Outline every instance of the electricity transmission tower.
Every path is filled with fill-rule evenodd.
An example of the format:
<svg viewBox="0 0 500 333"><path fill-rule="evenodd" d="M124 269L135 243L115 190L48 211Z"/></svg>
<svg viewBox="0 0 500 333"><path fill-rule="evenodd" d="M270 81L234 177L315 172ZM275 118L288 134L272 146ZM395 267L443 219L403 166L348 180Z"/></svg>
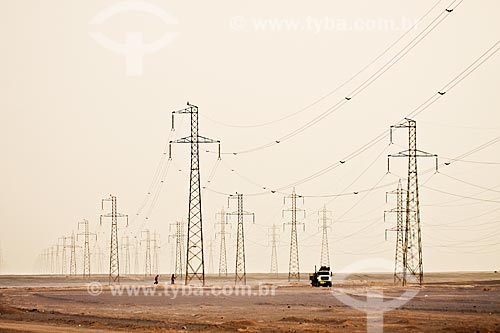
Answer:
<svg viewBox="0 0 500 333"><path fill-rule="evenodd" d="M177 221L176 223L172 223L171 226L175 226L175 233L169 235L169 243L170 239L174 239L175 243L175 255L172 251L172 257L173 261L172 261L174 269L174 274L182 279L183 275L184 259L183 261L184 255L184 245L186 234L185 236L184 223L181 221Z"/></svg>
<svg viewBox="0 0 500 333"><path fill-rule="evenodd" d="M396 213L397 219L396 227L391 228L386 230L385 237L387 241L387 231L396 231L395 261L394 278L394 284L403 283L405 269L404 262L404 241L405 235L404 220L405 208L403 202L403 195L405 191L402 187L401 179L399 179L398 184L397 190L386 193L386 204L387 202L387 194L397 194L397 207L390 210L384 212L384 222L385 220L385 213Z"/></svg>
<svg viewBox="0 0 500 333"><path fill-rule="evenodd" d="M159 243L159 236L155 231L153 235L152 244L153 242L153 266L152 270L154 273L155 274L159 274L159 248L160 250Z"/></svg>
<svg viewBox="0 0 500 333"><path fill-rule="evenodd" d="M213 240L211 239L209 239L208 244L208 266L207 273L209 274L213 274L214 272L214 263L213 244Z"/></svg>
<svg viewBox="0 0 500 333"><path fill-rule="evenodd" d="M66 247L67 249L66 239L68 239L68 237L63 237L65 236L61 237L58 239L63 241L62 242L61 248L62 246L61 264L61 273L62 275L66 274L67 270L67 260Z"/></svg>
<svg viewBox="0 0 500 333"><path fill-rule="evenodd" d="M229 205L229 199L237 199L237 211L230 213L226 213L226 216L237 215L238 219L237 234L236 265L235 274L235 284L242 282L244 284L246 284L246 267L245 258L244 235L244 228L243 224L245 215L252 215L253 219L253 223L255 223L255 214L243 210L243 194L236 193L236 195L230 195L228 198L228 207Z"/></svg>
<svg viewBox="0 0 500 333"><path fill-rule="evenodd" d="M170 141L169 150L169 159L171 159L171 143L189 143L191 147L190 191L188 221L186 267L185 283L186 285L194 279L197 279L204 287L205 283L205 275L203 245L202 210L199 153L199 144L212 143L217 143L219 146L219 154L218 158L220 159L220 141L215 140L199 135L198 116L198 107L187 102L188 107L184 109L172 112L172 130L174 130L174 114L190 114L191 120L191 135L174 141Z"/></svg>
<svg viewBox="0 0 500 333"><path fill-rule="evenodd" d="M325 205L318 213L319 217L319 221L322 231L322 242L321 253L320 266L325 266L330 267L330 256L328 240L328 230L331 226L332 220L332 212L327 210Z"/></svg>
<svg viewBox="0 0 500 333"><path fill-rule="evenodd" d="M407 285L408 279L421 285L423 282L423 270L422 249L421 234L420 211L418 181L417 160L418 157L436 157L436 172L438 167L437 155L425 152L417 149L417 136L416 121L409 119L405 119L405 121L397 125L391 126L390 131L390 141L392 144L392 132L393 128L408 128L408 149L393 155L389 155L388 162L388 173L390 169L389 161L391 157L408 157L408 172L406 196L406 220L404 240L403 262L404 266L403 277L403 285Z"/></svg>
<svg viewBox="0 0 500 333"><path fill-rule="evenodd" d="M117 200L116 196L110 195L110 198L102 199L101 204L101 209L104 210L104 202L111 202L111 212L107 214L100 214L100 223L102 226L102 218L111 218L111 232L110 249L109 284L114 283L119 283L119 256L118 233L118 218L126 217L126 226L128 226L128 215L118 213L117 204Z"/></svg>
<svg viewBox="0 0 500 333"><path fill-rule="evenodd" d="M124 272L126 274L130 274L130 248L129 237L127 234L126 236L122 236L121 241L121 245L122 253L124 253L123 257L121 258L123 259L125 263L125 267Z"/></svg>
<svg viewBox="0 0 500 333"><path fill-rule="evenodd" d="M143 233L144 234L146 235L146 239L141 239L141 245L143 241L146 245L145 260L145 276L150 276L152 275L151 268L151 241L150 232L149 230L145 230L141 232L141 237Z"/></svg>
<svg viewBox="0 0 500 333"><path fill-rule="evenodd" d="M270 236L268 233L268 237L270 237L271 246L272 246L271 260L271 264L270 273L275 274L277 278L278 274L278 270L277 249L277 244L279 240L279 235L276 231L280 228L277 225L273 225L269 230L270 232Z"/></svg>
<svg viewBox="0 0 500 333"><path fill-rule="evenodd" d="M134 237L135 242L134 243L134 272L135 274L139 274L139 243L137 239L137 237Z"/></svg>
<svg viewBox="0 0 500 333"><path fill-rule="evenodd" d="M216 219L220 216L220 221L216 223L220 225L220 231L216 233L216 239L218 234L220 237L220 242L219 263L219 277L223 275L227 277L227 258L226 239L226 235L230 235L226 231L226 227L228 224L226 220L226 214L223 207L220 212L216 214Z"/></svg>
<svg viewBox="0 0 500 333"><path fill-rule="evenodd" d="M103 271L102 265L102 261L104 254L102 251L102 250L98 244L96 247L96 249L94 255L95 263L96 261L97 265L96 270L98 274L101 274Z"/></svg>
<svg viewBox="0 0 500 333"><path fill-rule="evenodd" d="M70 238L70 276L76 275L76 245L75 234L73 230L71 237Z"/></svg>
<svg viewBox="0 0 500 333"><path fill-rule="evenodd" d="M83 233L78 233L77 236L77 241L80 235L84 237L83 258L83 276L86 277L90 277L91 273L90 274L91 270L90 259L91 258L90 251L90 235L95 236L95 240L97 241L97 234L93 233L90 233L89 228L89 221L85 219L84 220L78 223L78 229L80 229L80 226L83 225Z"/></svg>
<svg viewBox="0 0 500 333"><path fill-rule="evenodd" d="M301 209L297 209L297 198L304 198L301 196L296 194L294 188L291 195L284 198L284 203L287 199L291 199L291 208L282 211L283 218L286 211L291 211L291 223L283 223L283 229L285 226L285 224L290 224L291 226L290 256L289 259L289 272L288 281L295 279L300 282L299 250L298 246L297 231L297 224L303 224L305 230L305 224L297 222L297 211L303 211L305 216L305 210Z"/></svg>

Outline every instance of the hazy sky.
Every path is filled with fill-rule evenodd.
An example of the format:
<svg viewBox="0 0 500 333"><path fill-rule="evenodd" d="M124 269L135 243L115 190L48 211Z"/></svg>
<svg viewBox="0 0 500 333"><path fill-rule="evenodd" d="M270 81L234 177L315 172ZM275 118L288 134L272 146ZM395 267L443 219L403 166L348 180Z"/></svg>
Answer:
<svg viewBox="0 0 500 333"><path fill-rule="evenodd" d="M173 159L155 205L150 204L161 180L156 179L152 195L146 196L167 140L189 135L188 119L177 118L175 133L170 132L170 112L185 107L187 101L200 106L200 135L221 140L223 153L241 151L271 143L313 120L364 82L426 27L455 0L442 1L411 32L360 75L339 90L295 116L275 122L306 107L339 86L378 56L438 1L315 1L302 2L279 1L146 1L136 7L157 9L149 11L102 12L108 8L124 8L132 3L112 0L66 1L0 1L0 36L3 45L0 65L1 111L0 145L3 156L0 177L0 246L3 258L2 272L25 273L34 271L36 257L60 237L71 233L85 217L99 233L101 248L108 245L109 221L99 228L100 200L112 193L118 197L119 211L131 215L129 228L120 228L120 235L140 236L140 229L156 230L161 236L161 270L171 271L170 224L187 217L189 178L189 145L173 146ZM283 195L262 190L285 187L281 192L290 193L291 185L339 161L393 125L433 95L499 40L498 0L464 1L414 48L372 84L333 113L293 137L271 147L239 155L228 154L216 165L215 146L202 146L203 211L205 239L214 239L214 258L218 253L214 214L228 203L224 193L267 193L245 197L245 209L256 213L256 224L247 223L245 231L247 271L268 272L270 265L269 226L280 225L279 271L287 272L290 234L288 225L283 233ZM499 143L440 169L441 174L422 173L420 191L425 271L499 269L500 233L500 164ZM316 211L324 205L333 212L333 226L330 232L330 255L334 270L366 258L394 259L394 232L384 238L385 229L394 226L394 215L383 221L383 211L392 208L394 200L385 205L385 192L395 189L393 184L367 192L334 198L306 197L301 207L306 210L305 231L299 227L300 271L311 271L319 262L321 239ZM418 147L446 158L455 158L500 135L500 100L498 96L499 53L418 116ZM394 160L387 176L387 155L402 150L407 144L406 132L399 130L391 147L387 138L341 166L295 187L298 194L313 196L361 191L406 177L406 160ZM129 49L128 58L99 41L99 34L119 45L149 44L151 53L144 55ZM235 225L228 243L229 271L234 271ZM433 159L420 159L419 170L425 171L434 167ZM146 207L136 216L146 198Z"/></svg>

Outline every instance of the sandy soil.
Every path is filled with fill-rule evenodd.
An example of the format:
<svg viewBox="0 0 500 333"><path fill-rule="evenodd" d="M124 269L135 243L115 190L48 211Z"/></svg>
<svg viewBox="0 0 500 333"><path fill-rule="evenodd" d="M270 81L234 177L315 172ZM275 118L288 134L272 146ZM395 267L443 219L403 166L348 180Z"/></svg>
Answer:
<svg viewBox="0 0 500 333"><path fill-rule="evenodd" d="M0 276L0 332L187 332L191 331L232 332L366 332L366 313L347 306L334 297L332 293L344 292L364 301L367 290L383 292L385 302L399 296L407 289L393 286L389 274L351 275L347 281L334 281L334 288L313 288L309 286L306 275L300 283L288 283L286 277L274 278L262 274L248 276L252 296L231 294L232 279L207 278L207 286L183 291L180 284L174 286L162 284L154 289L150 278L132 277L122 279L121 286L133 286L139 290L139 295L128 295L126 289L121 296L113 294L104 277L93 277L90 281L101 281L104 286L101 294L97 296L90 295L87 288L88 281L80 278L38 276ZM409 287L419 292L412 300L400 308L385 313L383 332L500 332L500 275L492 273L447 273L426 275L426 284L422 287ZM268 294L259 296L259 290Z"/></svg>

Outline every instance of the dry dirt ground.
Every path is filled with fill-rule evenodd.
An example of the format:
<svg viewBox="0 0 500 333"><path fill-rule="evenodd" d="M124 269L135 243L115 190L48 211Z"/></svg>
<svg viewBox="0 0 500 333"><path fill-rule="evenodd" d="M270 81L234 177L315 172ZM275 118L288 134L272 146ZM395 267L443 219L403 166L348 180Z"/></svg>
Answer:
<svg viewBox="0 0 500 333"><path fill-rule="evenodd" d="M182 291L182 286L162 284L154 288L150 278L136 277L122 278L121 286L134 286L139 295L128 295L126 289L121 296L113 294L104 277L93 277L90 281L101 281L104 286L101 294L97 296L90 295L87 286L89 281L78 278L39 276L0 276L0 332L220 332L367 332L366 313L352 308L338 300L333 294L343 292L360 301L366 301L366 291L383 292L385 302L393 299L409 289L393 286L389 274L351 275L347 281L334 281L334 288L313 288L308 285L307 276L299 283L288 283L286 277L274 278L267 275L248 275L248 283L251 287L250 295L234 295L232 279L207 278L207 286ZM383 332L500 332L500 274L488 273L448 273L427 275L424 287L409 287L419 293L401 308L384 313ZM91 291L99 291L98 285Z"/></svg>

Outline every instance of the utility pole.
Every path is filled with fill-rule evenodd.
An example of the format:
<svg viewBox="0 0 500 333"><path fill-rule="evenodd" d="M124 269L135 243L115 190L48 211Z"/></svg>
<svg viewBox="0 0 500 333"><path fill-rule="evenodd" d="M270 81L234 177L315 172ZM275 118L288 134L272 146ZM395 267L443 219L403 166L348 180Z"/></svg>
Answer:
<svg viewBox="0 0 500 333"><path fill-rule="evenodd" d="M402 187L401 179L399 179L398 184L397 191L386 192L386 204L387 202L387 194L397 194L397 207L387 211L384 211L384 222L385 220L385 213L397 213L397 223L395 228L386 229L385 236L386 241L387 239L387 231L395 231L397 234L396 238L395 255L394 283L395 284L403 284L405 272L404 259L404 241L405 237L404 218L405 209L403 203L403 195L405 191Z"/></svg>
<svg viewBox="0 0 500 333"><path fill-rule="evenodd" d="M0 244L0 274L2 274L4 270L4 264L3 253L1 243Z"/></svg>
<svg viewBox="0 0 500 333"><path fill-rule="evenodd" d="M294 280L300 281L299 251L298 245L297 230L297 224L303 224L305 231L305 224L297 222L297 211L303 211L305 216L305 210L301 209L297 209L297 198L304 198L301 196L296 194L294 187L292 194L284 198L284 204L286 201L286 199L291 199L291 208L282 211L283 218L286 211L291 211L291 222L282 224L284 229L286 224L291 224L291 233L289 265L289 272L288 281Z"/></svg>
<svg viewBox="0 0 500 333"><path fill-rule="evenodd" d="M220 221L216 223L220 225L220 231L216 233L216 239L218 234L220 237L220 242L219 263L219 276L227 276L227 258L226 239L226 235L230 235L226 231L226 227L228 224L226 220L226 214L223 207L220 212L216 214L216 220L218 216L220 219Z"/></svg>
<svg viewBox="0 0 500 333"><path fill-rule="evenodd" d="M330 257L328 239L328 230L331 226L332 220L332 212L327 210L325 205L318 213L319 218L319 222L322 230L322 242L321 253L320 266L330 267Z"/></svg>
<svg viewBox="0 0 500 333"><path fill-rule="evenodd" d="M95 236L95 241L97 241L97 234L93 233L90 233L89 228L89 221L85 219L84 220L78 223L78 229L80 229L80 225L83 225L83 233L78 233L77 236L77 241L80 235L84 237L83 258L83 276L86 277L90 277L91 273L91 268L90 261L91 257L90 252L90 237L91 235Z"/></svg>
<svg viewBox="0 0 500 333"><path fill-rule="evenodd" d="M270 236L268 231L268 237L270 237L271 246L272 246L271 260L271 264L270 273L272 274L276 274L276 277L278 277L278 270L277 249L277 244L279 240L279 236L278 232L277 232L279 228L277 225L273 225L270 229L269 227L270 234Z"/></svg>
<svg viewBox="0 0 500 333"><path fill-rule="evenodd" d="M145 276L150 276L152 275L151 268L151 241L150 232L149 230L145 230L141 232L141 237L143 233L144 234L146 235L146 239L141 239L141 246L143 241L146 243L145 262Z"/></svg>
<svg viewBox="0 0 500 333"><path fill-rule="evenodd" d="M101 204L101 209L104 210L104 202L111 202L111 213L105 214L100 214L100 224L102 225L102 218L111 218L111 229L110 252L110 259L109 280L109 284L115 283L119 283L119 256L118 233L118 218L126 217L126 225L128 228L128 215L118 213L117 204L117 200L116 196L110 195L110 198L102 199Z"/></svg>
<svg viewBox="0 0 500 333"><path fill-rule="evenodd" d="M129 237L127 234L126 236L122 236L121 243L122 249L122 253L124 253L124 257L121 258L125 261L125 266L124 273L126 274L130 274L130 248Z"/></svg>
<svg viewBox="0 0 500 333"><path fill-rule="evenodd" d="M199 153L199 144L212 143L217 143L219 146L219 152L218 157L220 160L220 141L215 140L199 135L198 116L198 107L187 102L188 107L184 109L172 112L172 130L174 130L174 114L190 114L191 120L191 135L174 141L170 141L169 150L169 159L171 159L171 143L189 143L191 147L190 191L189 200L188 226L187 239L186 271L185 280L186 285L194 279L197 279L204 287L205 281L203 242L202 213L201 192Z"/></svg>
<svg viewBox="0 0 500 333"><path fill-rule="evenodd" d="M251 215L253 218L253 223L255 223L255 214L243 210L243 194L236 193L235 195L230 195L228 198L228 207L229 205L229 199L237 199L237 211L230 213L226 213L226 216L236 215L238 216L237 239L236 259L235 280L235 284L241 283L246 284L246 267L245 258L244 235L244 228L243 223L245 215Z"/></svg>
<svg viewBox="0 0 500 333"><path fill-rule="evenodd" d="M417 149L417 136L416 121L409 119L405 119L405 121L397 125L391 126L390 131L390 141L392 144L392 132L393 128L408 128L408 149L393 155L388 155L388 173L390 169L389 161L391 157L408 157L408 171L406 199L406 219L404 245L403 260L404 265L403 280L403 285L407 284L408 278L422 286L423 280L423 268L422 249L421 234L420 211L418 181L417 160L418 157L435 157L436 161L436 173L438 168L438 162L437 155L425 152Z"/></svg>

